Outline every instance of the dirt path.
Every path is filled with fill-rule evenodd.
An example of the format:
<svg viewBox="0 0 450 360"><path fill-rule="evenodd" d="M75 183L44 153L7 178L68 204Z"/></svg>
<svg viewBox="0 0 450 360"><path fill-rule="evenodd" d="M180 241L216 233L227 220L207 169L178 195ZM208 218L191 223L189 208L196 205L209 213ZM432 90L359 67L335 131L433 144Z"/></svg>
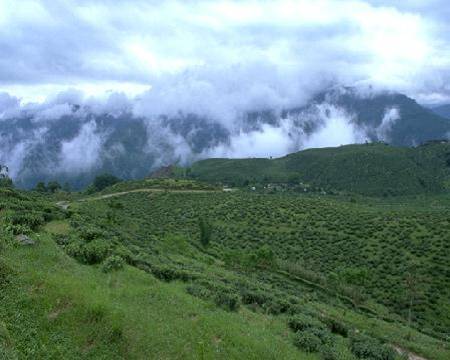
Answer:
<svg viewBox="0 0 450 360"><path fill-rule="evenodd" d="M406 354L408 359L409 360L427 360L427 359L423 357L413 353L408 350L398 346L394 345L393 344L394 349L401 355L402 355Z"/></svg>
<svg viewBox="0 0 450 360"><path fill-rule="evenodd" d="M220 192L220 190L172 190L153 188L144 188L142 189L137 189L114 193L80 199L73 201L76 202L82 202L98 200L104 199L121 196L131 193L144 192L160 192L183 193L209 193ZM67 210L70 205L70 201L60 201L55 204L63 210Z"/></svg>

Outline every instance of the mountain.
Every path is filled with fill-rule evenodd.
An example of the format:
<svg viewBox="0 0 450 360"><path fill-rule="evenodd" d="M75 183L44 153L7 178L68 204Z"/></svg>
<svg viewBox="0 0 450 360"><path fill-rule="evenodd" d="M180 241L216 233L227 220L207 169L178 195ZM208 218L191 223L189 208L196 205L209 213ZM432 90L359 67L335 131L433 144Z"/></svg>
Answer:
<svg viewBox="0 0 450 360"><path fill-rule="evenodd" d="M443 104L445 105L433 106L431 109L432 111L442 117L450 119L450 104Z"/></svg>
<svg viewBox="0 0 450 360"><path fill-rule="evenodd" d="M415 146L427 141L446 138L450 127L450 121L426 108L420 105L414 100L402 94L389 92L375 93L362 93L354 88L339 89L319 94L313 101L317 103L331 103L344 109L351 114L356 114L354 122L361 127L369 129L368 134L371 141L386 141L393 145L406 146Z"/></svg>
<svg viewBox="0 0 450 360"><path fill-rule="evenodd" d="M0 115L0 163L7 164L17 187L28 188L35 186L38 181L58 180L76 189L84 187L98 174L107 172L124 179L141 178L156 168L173 164L187 165L196 160L212 157L226 157L277 156L307 148L333 146L343 144L382 141L401 146L415 146L427 141L446 138L450 130L450 121L421 106L407 96L397 93L362 91L355 88L337 87L316 95L306 105L284 109L270 109L250 111L238 114L233 118L218 118L206 115L178 112L171 115L138 115L130 108L99 109L91 104L46 104Z"/></svg>
<svg viewBox="0 0 450 360"><path fill-rule="evenodd" d="M303 184L328 191L338 190L374 196L397 195L407 195L427 193L438 193L447 191L450 179L450 143L445 141L436 141L413 148L392 146L382 143L371 143L359 145L348 145L335 148L310 149L291 154L277 159L208 159L194 163L188 171L189 176L195 179L212 182L218 182L235 186L254 184L262 185L282 183L289 183L293 185Z"/></svg>

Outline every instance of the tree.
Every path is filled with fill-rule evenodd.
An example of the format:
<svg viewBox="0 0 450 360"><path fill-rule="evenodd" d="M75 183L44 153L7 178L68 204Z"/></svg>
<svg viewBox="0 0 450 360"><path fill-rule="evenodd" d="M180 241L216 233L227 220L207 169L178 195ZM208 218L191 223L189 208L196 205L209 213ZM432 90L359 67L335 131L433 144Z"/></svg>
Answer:
<svg viewBox="0 0 450 360"><path fill-rule="evenodd" d="M408 308L408 326L411 326L413 315L413 309L417 302L420 295L420 287L421 279L418 273L417 264L409 265L408 271L407 269L404 279L404 291L405 301Z"/></svg>
<svg viewBox="0 0 450 360"><path fill-rule="evenodd" d="M203 246L207 246L210 243L211 237L212 228L210 224L207 220L200 216L199 220L200 240L200 241Z"/></svg>
<svg viewBox="0 0 450 360"><path fill-rule="evenodd" d="M47 188L49 192L54 193L61 189L61 185L56 181L51 181L47 183Z"/></svg>
<svg viewBox="0 0 450 360"><path fill-rule="evenodd" d="M7 166L1 165L0 166L0 187L12 187L13 183L11 179L9 177L9 170Z"/></svg>
<svg viewBox="0 0 450 360"><path fill-rule="evenodd" d="M71 187L69 183L67 182L65 182L62 189L63 189L64 192L71 192Z"/></svg>
<svg viewBox="0 0 450 360"><path fill-rule="evenodd" d="M96 191L100 191L121 181L121 180L113 175L105 173L97 176L96 177L92 183L93 187Z"/></svg>
<svg viewBox="0 0 450 360"><path fill-rule="evenodd" d="M275 255L273 251L270 247L270 246L266 244L261 247L255 252L256 264L257 267L267 268L274 267L276 264L276 260Z"/></svg>
<svg viewBox="0 0 450 360"><path fill-rule="evenodd" d="M43 193L47 192L48 190L44 182L38 182L36 185L34 190L38 192Z"/></svg>

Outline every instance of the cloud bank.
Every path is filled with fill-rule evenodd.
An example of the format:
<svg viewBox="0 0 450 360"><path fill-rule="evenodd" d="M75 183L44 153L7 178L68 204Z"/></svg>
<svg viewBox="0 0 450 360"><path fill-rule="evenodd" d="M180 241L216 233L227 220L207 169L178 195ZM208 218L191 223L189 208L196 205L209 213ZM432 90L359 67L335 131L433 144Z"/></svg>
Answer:
<svg viewBox="0 0 450 360"><path fill-rule="evenodd" d="M155 88L155 96L162 100L181 95L188 107L187 93L191 92L196 104L202 97L207 107L209 98L214 100L210 108L222 105L216 96L224 96L227 104L231 102L238 107L257 103L286 104L300 101L309 88L328 82L348 83L365 82L402 91L430 102L449 98L450 35L448 21L450 17L446 1L317 0L221 1L152 1L132 0L125 2L106 0L57 1L43 0L0 0L0 88L25 99L42 100L45 96L69 87L77 87L92 95L108 89L136 94L147 88Z"/></svg>
<svg viewBox="0 0 450 360"><path fill-rule="evenodd" d="M370 96L386 90L406 93L421 102L438 103L450 101L450 14L445 0L407 2L394 0L315 0L170 1L51 0L0 0L0 161L10 165L13 176L20 179L43 168L49 175L75 170L80 174L90 171L112 170L119 175L140 176L154 166L177 162L186 163L207 156L280 156L303 148L341 145L367 141L369 133L387 141L401 113L394 108L387 108L378 128L365 129L358 125L353 112L328 100L303 109L322 90L342 84L356 87L361 96ZM131 161L142 165L130 172L126 164ZM298 110L283 116L285 109Z"/></svg>

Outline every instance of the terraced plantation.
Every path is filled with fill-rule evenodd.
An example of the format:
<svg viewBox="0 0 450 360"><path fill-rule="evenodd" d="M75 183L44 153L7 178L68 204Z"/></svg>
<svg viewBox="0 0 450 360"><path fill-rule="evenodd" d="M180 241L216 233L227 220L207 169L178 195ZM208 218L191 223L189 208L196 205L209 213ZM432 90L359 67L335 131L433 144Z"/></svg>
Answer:
<svg viewBox="0 0 450 360"><path fill-rule="evenodd" d="M353 359L391 359L419 355L427 359L448 359L450 355L449 333L450 323L450 250L450 197L446 195L424 195L413 197L367 198L362 196L303 194L287 191L270 193L241 189L229 192L207 184L175 179L151 179L117 184L92 195L66 194L64 202L58 201L63 194L49 196L9 189L2 189L1 302L6 305L0 311L2 341L0 354L8 359L27 358L240 358L243 351L246 358ZM35 245L17 245L17 236L25 233ZM51 345L57 338L61 346Z"/></svg>
<svg viewBox="0 0 450 360"><path fill-rule="evenodd" d="M210 182L223 183L239 186L251 184L256 185L287 183L294 187L301 181L310 190L320 191L356 193L370 196L383 197L391 196L439 193L447 192L450 184L450 143L443 141L435 141L414 148L396 147L381 143L371 143L360 145L348 145L335 148L310 149L291 154L281 158L273 159L208 159L194 163L187 171L186 175L193 178ZM296 187L302 191L304 186Z"/></svg>

